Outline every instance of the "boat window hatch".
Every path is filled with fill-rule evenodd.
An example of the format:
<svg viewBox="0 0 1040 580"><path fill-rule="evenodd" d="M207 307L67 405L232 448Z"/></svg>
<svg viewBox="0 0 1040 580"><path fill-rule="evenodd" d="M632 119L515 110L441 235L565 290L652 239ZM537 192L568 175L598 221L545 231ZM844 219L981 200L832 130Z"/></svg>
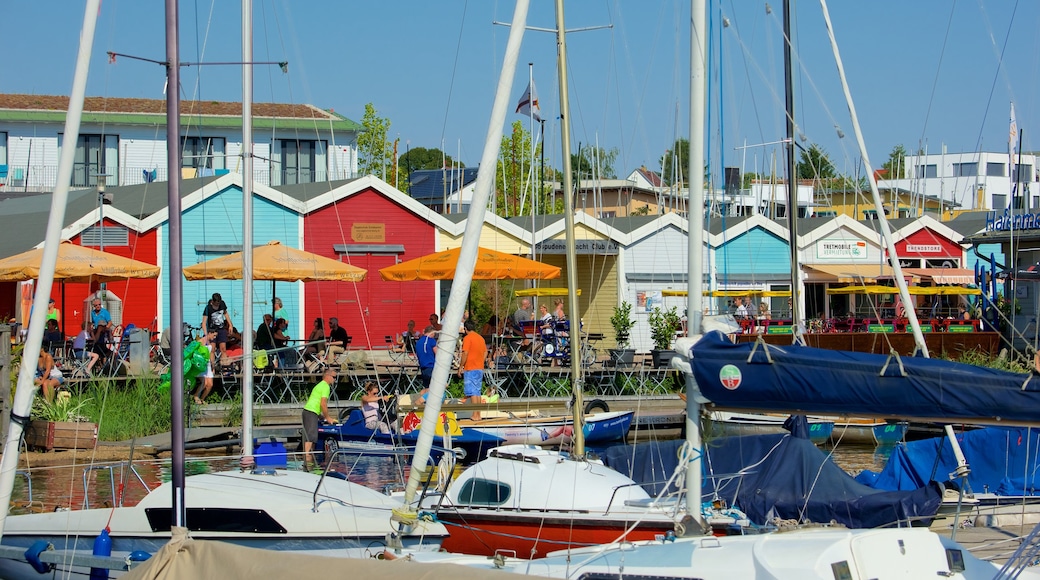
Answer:
<svg viewBox="0 0 1040 580"><path fill-rule="evenodd" d="M211 508L190 508L186 510L186 526L190 532L205 532L271 534L286 534L287 530L269 515L266 511L253 509ZM150 526L153 532L169 532L171 528L171 508L147 508L145 512Z"/></svg>
<svg viewBox="0 0 1040 580"><path fill-rule="evenodd" d="M511 496L511 487L505 483L484 479L474 478L468 480L463 484L459 493L457 503L461 505L480 506L496 506L504 504Z"/></svg>

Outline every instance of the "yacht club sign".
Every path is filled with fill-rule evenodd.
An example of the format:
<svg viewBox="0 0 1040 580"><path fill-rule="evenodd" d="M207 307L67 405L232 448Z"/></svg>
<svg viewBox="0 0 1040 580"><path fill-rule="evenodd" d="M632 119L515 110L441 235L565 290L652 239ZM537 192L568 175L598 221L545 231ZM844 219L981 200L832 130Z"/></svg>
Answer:
<svg viewBox="0 0 1040 580"><path fill-rule="evenodd" d="M576 255L618 255L618 242L607 240L597 240L585 239L574 241ZM543 241L536 244L536 252L540 254L566 254L566 241L553 239Z"/></svg>

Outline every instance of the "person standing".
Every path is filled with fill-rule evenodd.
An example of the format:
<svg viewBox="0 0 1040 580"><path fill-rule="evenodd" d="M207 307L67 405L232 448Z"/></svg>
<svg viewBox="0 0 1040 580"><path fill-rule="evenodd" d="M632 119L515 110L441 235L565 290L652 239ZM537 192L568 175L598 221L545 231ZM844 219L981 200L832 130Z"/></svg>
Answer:
<svg viewBox="0 0 1040 580"><path fill-rule="evenodd" d="M486 342L482 336L475 331L475 324L471 319L465 322L466 335L463 339L458 374L464 379L464 394L470 403L481 403L484 364L487 354ZM480 414L478 410L472 414L472 420L480 420Z"/></svg>
<svg viewBox="0 0 1040 580"><path fill-rule="evenodd" d="M61 316L60 310L56 306L55 301L52 297L49 301L48 308L46 315L46 320L55 320L58 324L60 328Z"/></svg>
<svg viewBox="0 0 1040 580"><path fill-rule="evenodd" d="M286 310L283 306L283 302L280 298L274 297L272 301L273 303L274 311L273 316L275 320L282 318L288 321L288 314Z"/></svg>
<svg viewBox="0 0 1040 580"><path fill-rule="evenodd" d="M221 361L226 353L228 336L227 328L231 325L227 306L219 293L214 293L203 312L202 330L204 334L208 334L210 329L216 332L215 344L217 345L219 353L216 360Z"/></svg>
<svg viewBox="0 0 1040 580"><path fill-rule="evenodd" d="M201 382L194 396L194 401L196 405L203 405L207 397L213 388L214 368L214 342L217 336L217 330L210 328L203 337L202 343L208 350L209 355L205 372L199 375Z"/></svg>
<svg viewBox="0 0 1040 580"><path fill-rule="evenodd" d="M415 350L420 372L423 388L420 395L424 396L430 387L433 369L434 369L437 349L437 335L436 331L432 325L428 325L424 330L423 334L417 341L415 345Z"/></svg>
<svg viewBox="0 0 1040 580"><path fill-rule="evenodd" d="M521 306L513 313L513 319L517 325L517 330L523 335L523 324L532 320L533 316L530 299L525 297L521 301Z"/></svg>
<svg viewBox="0 0 1040 580"><path fill-rule="evenodd" d="M309 463L313 462L312 455L315 444L318 440L318 427L322 420L330 424L334 422L329 412L328 403L333 386L336 382L336 371L330 367L324 371L322 379L312 390L302 412L305 462Z"/></svg>

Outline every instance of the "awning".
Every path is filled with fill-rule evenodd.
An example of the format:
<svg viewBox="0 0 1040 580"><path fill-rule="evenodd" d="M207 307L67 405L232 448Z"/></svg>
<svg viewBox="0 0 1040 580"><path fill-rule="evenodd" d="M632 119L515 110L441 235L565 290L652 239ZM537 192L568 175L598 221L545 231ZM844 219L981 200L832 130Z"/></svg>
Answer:
<svg viewBox="0 0 1040 580"><path fill-rule="evenodd" d="M874 283L879 277L893 277L893 270L888 264L872 264L858 263L856 264L820 264L804 265L807 275L806 282L815 283Z"/></svg>
<svg viewBox="0 0 1040 580"><path fill-rule="evenodd" d="M912 274L923 279L931 279L935 284L948 285L975 284L975 274L973 270L960 268L903 268L904 274Z"/></svg>

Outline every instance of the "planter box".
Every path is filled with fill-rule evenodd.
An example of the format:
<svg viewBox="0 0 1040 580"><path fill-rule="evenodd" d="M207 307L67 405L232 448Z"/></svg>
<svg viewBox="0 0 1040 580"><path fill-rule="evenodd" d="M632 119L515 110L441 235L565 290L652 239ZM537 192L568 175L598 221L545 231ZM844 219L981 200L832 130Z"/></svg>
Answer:
<svg viewBox="0 0 1040 580"><path fill-rule="evenodd" d="M97 424L87 422L58 422L35 420L30 422L24 433L25 444L30 448L42 449L47 451L73 449L93 449L97 439Z"/></svg>
<svg viewBox="0 0 1040 580"><path fill-rule="evenodd" d="M651 351L652 355L654 368L661 368L670 367L670 361L676 354L674 350L655 350L657 349Z"/></svg>

